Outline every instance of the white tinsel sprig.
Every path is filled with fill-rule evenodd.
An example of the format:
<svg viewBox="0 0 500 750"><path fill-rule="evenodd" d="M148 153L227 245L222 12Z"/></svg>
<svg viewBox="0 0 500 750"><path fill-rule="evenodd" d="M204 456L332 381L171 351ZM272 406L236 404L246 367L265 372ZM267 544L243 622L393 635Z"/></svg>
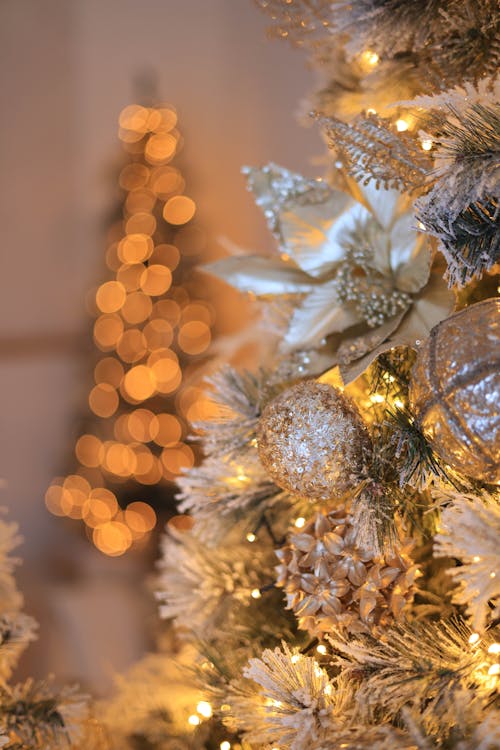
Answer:
<svg viewBox="0 0 500 750"><path fill-rule="evenodd" d="M337 695L336 687L326 672L313 657L306 656L290 649L284 642L282 648L266 649L260 658L250 659L249 664L244 670L246 680L232 686L228 699L231 709L230 723L242 731L249 742L276 744L284 750L303 750L313 742L318 742L337 727L335 711L341 696Z"/></svg>
<svg viewBox="0 0 500 750"><path fill-rule="evenodd" d="M455 603L465 606L474 631L482 632L490 620L498 616L500 612L500 496L484 492L480 497L472 495L453 492L447 496L452 501L442 512L440 533L435 536L434 556L457 558L461 563L460 567L450 568L448 572L460 586L453 597Z"/></svg>

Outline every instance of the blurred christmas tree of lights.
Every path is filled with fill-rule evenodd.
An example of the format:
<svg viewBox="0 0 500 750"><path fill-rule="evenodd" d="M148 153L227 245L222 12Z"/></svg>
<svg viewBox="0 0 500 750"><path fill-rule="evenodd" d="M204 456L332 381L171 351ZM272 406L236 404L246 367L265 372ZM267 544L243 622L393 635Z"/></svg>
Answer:
<svg viewBox="0 0 500 750"><path fill-rule="evenodd" d="M92 296L93 338L96 354L86 410L70 462L77 463L70 474L54 479L46 493L46 506L53 514L83 520L87 535L101 552L114 557L145 541L156 524L158 510L172 497L175 477L194 464L196 448L184 441L187 422L200 418L206 402L193 377L210 344L214 313L192 271L204 247L205 235L195 221L196 203L185 193L185 180L177 164L184 140L177 127L177 113L171 105L146 106L131 103L120 114L118 131L124 154L118 180L121 198L119 208L108 229L105 259L108 276Z"/></svg>

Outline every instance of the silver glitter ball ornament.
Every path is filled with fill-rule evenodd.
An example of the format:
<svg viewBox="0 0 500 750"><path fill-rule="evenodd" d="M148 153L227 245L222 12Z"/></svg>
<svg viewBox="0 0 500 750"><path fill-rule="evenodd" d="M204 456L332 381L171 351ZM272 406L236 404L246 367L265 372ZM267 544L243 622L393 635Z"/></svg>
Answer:
<svg viewBox="0 0 500 750"><path fill-rule="evenodd" d="M371 440L365 425L355 405L342 391L329 385L310 380L295 385L281 394L266 406L259 421L257 436L259 455L264 466L276 484L294 494L318 501L330 500L336 495L341 495L355 483L371 455Z"/></svg>
<svg viewBox="0 0 500 750"><path fill-rule="evenodd" d="M419 351L412 375L410 398L417 422L436 453L456 471L486 483L500 483L500 299L489 299L464 309L448 318L431 330L429 338Z"/></svg>

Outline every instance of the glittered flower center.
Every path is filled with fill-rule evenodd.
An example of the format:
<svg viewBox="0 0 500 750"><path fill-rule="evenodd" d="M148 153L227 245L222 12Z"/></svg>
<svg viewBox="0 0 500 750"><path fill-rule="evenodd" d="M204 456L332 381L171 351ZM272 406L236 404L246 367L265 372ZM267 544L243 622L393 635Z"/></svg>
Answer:
<svg viewBox="0 0 500 750"><path fill-rule="evenodd" d="M412 303L412 295L397 289L392 274L386 275L376 268L374 263L375 253L369 244L362 244L355 247L349 245L346 254L345 260L340 264L336 276L338 296L341 302L351 304L368 325L373 328L383 324L387 320L408 309Z"/></svg>

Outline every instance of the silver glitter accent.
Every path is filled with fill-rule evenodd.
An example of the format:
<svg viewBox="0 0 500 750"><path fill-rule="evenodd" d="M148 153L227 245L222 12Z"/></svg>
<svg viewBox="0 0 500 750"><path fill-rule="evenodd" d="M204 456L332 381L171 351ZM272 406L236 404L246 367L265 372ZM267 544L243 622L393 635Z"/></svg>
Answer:
<svg viewBox="0 0 500 750"><path fill-rule="evenodd" d="M425 344L420 348L414 369L410 397L420 425L436 453L453 468L462 473L485 482L500 483L500 299L490 299L464 309L436 326Z"/></svg>
<svg viewBox="0 0 500 750"><path fill-rule="evenodd" d="M362 419L354 403L341 391L331 386L310 380L297 384L280 395L265 408L259 423L257 434L259 455L264 466L277 485L295 494L315 500L327 500L351 487L362 470L371 452L371 441Z"/></svg>

